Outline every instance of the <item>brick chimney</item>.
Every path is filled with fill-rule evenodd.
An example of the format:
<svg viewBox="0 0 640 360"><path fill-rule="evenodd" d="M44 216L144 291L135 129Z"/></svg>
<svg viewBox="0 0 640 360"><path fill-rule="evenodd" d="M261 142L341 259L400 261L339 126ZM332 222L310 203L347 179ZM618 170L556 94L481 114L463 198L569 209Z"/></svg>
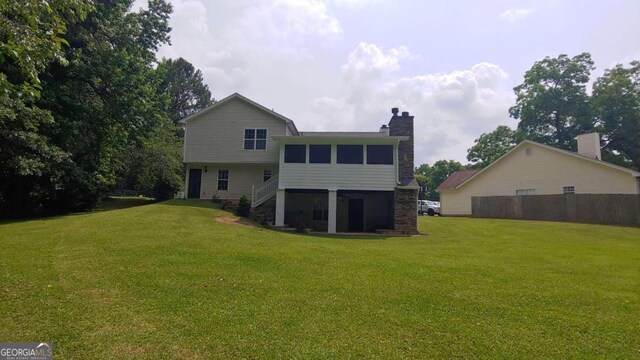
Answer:
<svg viewBox="0 0 640 360"><path fill-rule="evenodd" d="M389 136L407 136L410 138L406 141L400 141L398 148L398 168L400 180L404 183L406 181L414 178L414 117L409 115L409 112L402 112L402 116L398 116L398 108L392 108L392 113L393 115L389 123Z"/></svg>

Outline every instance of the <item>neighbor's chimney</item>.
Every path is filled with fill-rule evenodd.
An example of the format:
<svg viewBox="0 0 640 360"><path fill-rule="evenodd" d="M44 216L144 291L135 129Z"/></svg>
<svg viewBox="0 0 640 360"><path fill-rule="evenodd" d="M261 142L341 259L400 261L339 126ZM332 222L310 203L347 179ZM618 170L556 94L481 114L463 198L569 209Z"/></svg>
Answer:
<svg viewBox="0 0 640 360"><path fill-rule="evenodd" d="M382 133L386 133L384 134L389 135L389 127L385 124L384 123L381 127L379 132Z"/></svg>
<svg viewBox="0 0 640 360"><path fill-rule="evenodd" d="M600 142L600 138L599 133L595 132L593 133L583 134L577 136L577 140L578 154L590 158L600 160L602 159L601 152Z"/></svg>
<svg viewBox="0 0 640 360"><path fill-rule="evenodd" d="M400 141L398 148L398 169L400 179L412 179L414 176L414 128L413 124L414 117L409 115L409 112L402 112L402 116L398 116L398 108L392 108L393 115L389 123L389 136L407 136L410 138L406 141Z"/></svg>

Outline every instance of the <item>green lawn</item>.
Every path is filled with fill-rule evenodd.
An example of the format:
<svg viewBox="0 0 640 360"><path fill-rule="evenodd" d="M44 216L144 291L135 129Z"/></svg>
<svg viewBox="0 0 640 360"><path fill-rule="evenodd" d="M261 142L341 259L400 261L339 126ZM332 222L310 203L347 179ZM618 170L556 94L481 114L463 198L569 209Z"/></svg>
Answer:
<svg viewBox="0 0 640 360"><path fill-rule="evenodd" d="M124 209L28 221L0 223L0 341L54 341L55 358L343 358L347 357L414 358L595 358L638 358L640 354L640 229L576 224L457 218L420 217L420 228L427 236L368 238L299 235L215 222L214 217L230 215L202 202L178 200Z"/></svg>

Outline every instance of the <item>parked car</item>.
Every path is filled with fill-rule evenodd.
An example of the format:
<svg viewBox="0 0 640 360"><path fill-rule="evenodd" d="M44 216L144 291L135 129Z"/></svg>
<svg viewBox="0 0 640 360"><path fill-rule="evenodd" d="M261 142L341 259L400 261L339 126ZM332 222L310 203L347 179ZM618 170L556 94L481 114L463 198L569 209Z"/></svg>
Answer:
<svg viewBox="0 0 640 360"><path fill-rule="evenodd" d="M433 216L436 214L441 215L441 209L440 202L424 200L418 200L418 213L421 215L428 214L429 216Z"/></svg>

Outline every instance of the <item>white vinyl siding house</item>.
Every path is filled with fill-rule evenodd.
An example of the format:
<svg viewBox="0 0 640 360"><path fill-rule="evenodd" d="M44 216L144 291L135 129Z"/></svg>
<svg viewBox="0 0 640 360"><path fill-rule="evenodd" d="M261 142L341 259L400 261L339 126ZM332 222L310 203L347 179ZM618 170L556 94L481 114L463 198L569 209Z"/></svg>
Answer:
<svg viewBox="0 0 640 360"><path fill-rule="evenodd" d="M383 230L411 234L417 233L417 212L411 207L416 205L418 186L412 176L399 178L399 165L404 173L408 168L413 175L413 118L407 111L399 115L397 108L392 109L393 116L389 125L383 125L379 132L340 132L302 133L298 131L292 121L236 93L183 120L185 127L185 141L184 150L186 197L204 199L218 198L236 202L244 195L251 200L252 209L261 214L274 215L271 219L277 226L299 226L332 233L339 231L359 232Z"/></svg>
<svg viewBox="0 0 640 360"><path fill-rule="evenodd" d="M471 197L476 196L550 195L567 193L584 194L640 194L638 187L638 172L549 146L526 140L489 166L454 188L439 190L441 198L441 210L444 215L471 215Z"/></svg>

